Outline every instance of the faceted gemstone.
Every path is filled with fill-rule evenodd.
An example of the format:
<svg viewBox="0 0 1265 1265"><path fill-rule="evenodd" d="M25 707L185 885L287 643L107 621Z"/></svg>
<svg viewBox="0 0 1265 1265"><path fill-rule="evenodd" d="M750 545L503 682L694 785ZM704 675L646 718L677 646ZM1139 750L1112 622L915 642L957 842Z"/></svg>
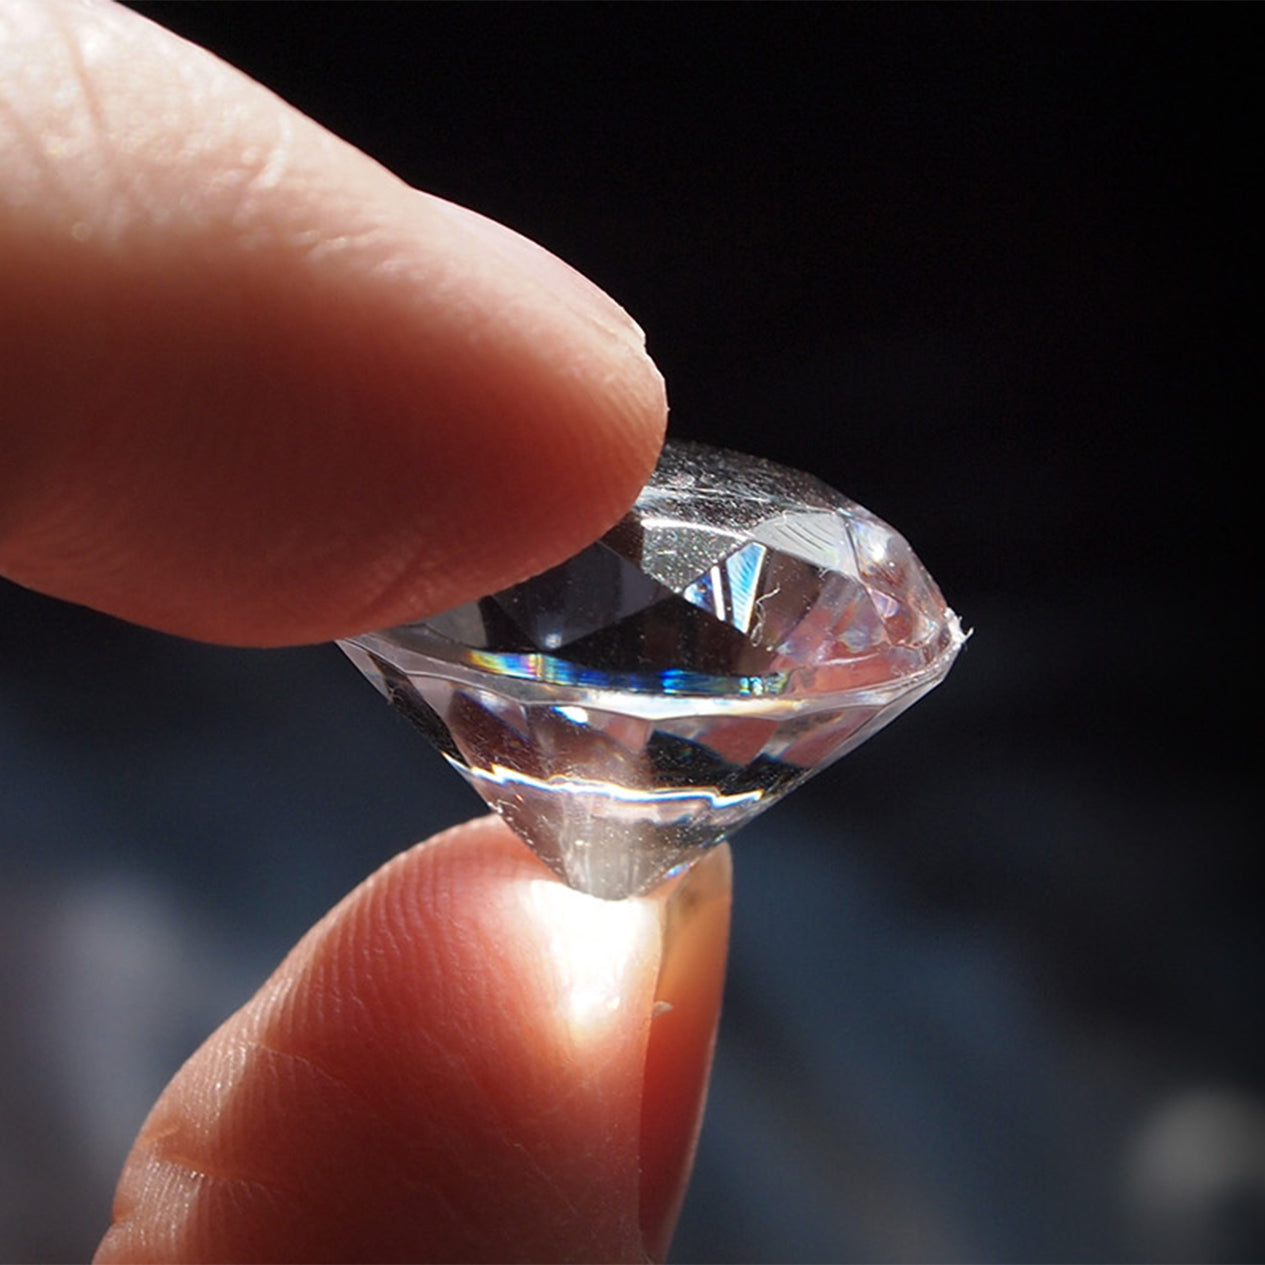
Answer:
<svg viewBox="0 0 1265 1265"><path fill-rule="evenodd" d="M647 890L699 856L798 784L866 739L944 677L964 639L957 619L903 538L868 511L813 478L760 459L685 443L671 443L631 512L600 541L538 577L438 616L339 643L365 674L561 877L578 889L612 900Z"/></svg>

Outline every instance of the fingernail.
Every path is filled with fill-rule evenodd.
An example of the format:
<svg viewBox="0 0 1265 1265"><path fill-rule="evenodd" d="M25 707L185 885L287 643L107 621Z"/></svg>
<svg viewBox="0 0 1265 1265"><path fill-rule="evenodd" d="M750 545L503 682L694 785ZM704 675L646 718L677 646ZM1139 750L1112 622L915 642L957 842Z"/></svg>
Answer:
<svg viewBox="0 0 1265 1265"><path fill-rule="evenodd" d="M644 355L645 335L641 328L615 300L581 273L543 247L500 223L469 209L425 193L428 203L436 210L479 239L483 244L521 272L529 275L581 314Z"/></svg>
<svg viewBox="0 0 1265 1265"><path fill-rule="evenodd" d="M663 943L654 1014L647 1050L641 1121L641 1227L645 1249L653 1260L665 1258L683 1200L700 1129L719 1015L728 942L732 866L728 846L724 844L686 873L666 897L663 909Z"/></svg>

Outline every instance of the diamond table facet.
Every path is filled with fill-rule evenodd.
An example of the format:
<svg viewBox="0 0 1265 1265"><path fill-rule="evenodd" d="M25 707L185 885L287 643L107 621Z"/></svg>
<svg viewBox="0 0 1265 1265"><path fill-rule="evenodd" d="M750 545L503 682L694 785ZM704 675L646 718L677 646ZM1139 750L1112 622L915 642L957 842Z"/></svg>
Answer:
<svg viewBox="0 0 1265 1265"><path fill-rule="evenodd" d="M904 539L871 513L810 476L753 457L680 442L670 443L631 512L602 539L543 575L429 619L345 640L340 645L389 701L428 735L446 758L564 880L574 887L609 900L647 891L882 727L945 676L964 639L957 619Z"/></svg>

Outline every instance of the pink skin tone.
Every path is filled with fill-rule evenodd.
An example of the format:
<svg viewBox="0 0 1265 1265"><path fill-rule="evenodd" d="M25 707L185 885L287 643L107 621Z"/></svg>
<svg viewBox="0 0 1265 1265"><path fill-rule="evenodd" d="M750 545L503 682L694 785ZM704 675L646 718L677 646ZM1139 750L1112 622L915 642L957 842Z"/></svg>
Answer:
<svg viewBox="0 0 1265 1265"><path fill-rule="evenodd" d="M415 191L224 64L127 11L98 3L10 0L0 10L0 487L0 575L30 587L179 635L259 647L319 641L422 616L535 573L599 536L630 504L653 464L667 415L663 386L634 323L600 290L541 248L474 214ZM664 1255L688 1173L715 1032L728 927L729 857L722 850L675 887L610 906L562 888L500 824L484 819L411 850L368 880L307 935L253 1000L209 1038L162 1095L127 1161L99 1260L645 1259Z"/></svg>

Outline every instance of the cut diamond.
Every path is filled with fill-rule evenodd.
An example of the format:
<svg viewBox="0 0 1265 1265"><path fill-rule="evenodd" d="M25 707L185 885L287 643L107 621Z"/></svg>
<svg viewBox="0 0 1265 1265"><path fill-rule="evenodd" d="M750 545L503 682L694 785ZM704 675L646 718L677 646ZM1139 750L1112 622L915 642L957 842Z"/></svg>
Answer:
<svg viewBox="0 0 1265 1265"><path fill-rule="evenodd" d="M566 882L583 891L612 900L647 890L698 857L798 784L866 739L944 677L964 639L957 619L903 538L871 513L813 478L760 459L685 443L671 443L631 512L601 540L534 579L428 619L339 643L387 699L428 735L446 758Z"/></svg>

